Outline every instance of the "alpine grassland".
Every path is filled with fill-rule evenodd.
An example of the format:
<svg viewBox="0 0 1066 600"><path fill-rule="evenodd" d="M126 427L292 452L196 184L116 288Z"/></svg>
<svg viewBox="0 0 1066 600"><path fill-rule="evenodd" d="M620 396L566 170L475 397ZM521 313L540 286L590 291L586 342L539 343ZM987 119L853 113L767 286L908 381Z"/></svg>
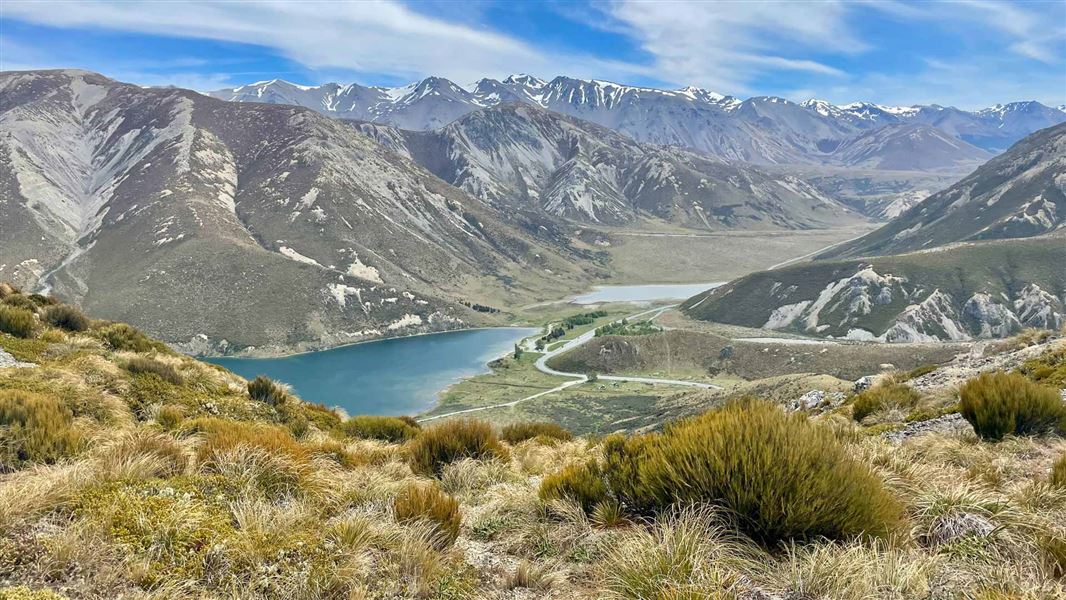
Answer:
<svg viewBox="0 0 1066 600"><path fill-rule="evenodd" d="M962 379L962 385L929 391L939 369L888 378L861 402L849 396L801 409L751 396L692 403L692 414L637 431L577 437L551 422L513 422L504 428L469 417L416 422L412 417L352 416L299 398L280 383L262 377L252 381L178 353L128 325L88 319L85 330L42 317L61 303L35 300L33 309L2 305L32 315L30 336L0 333L0 348L18 361L0 372L0 598L383 598L596 598L805 598L809 599L1066 598L1066 442L1060 436L1045 370L1032 368L1039 360L1053 366L1064 341L1056 336L1020 350L1029 367ZM873 413L856 422L855 409L869 402ZM19 292L0 285L7 298Z"/></svg>

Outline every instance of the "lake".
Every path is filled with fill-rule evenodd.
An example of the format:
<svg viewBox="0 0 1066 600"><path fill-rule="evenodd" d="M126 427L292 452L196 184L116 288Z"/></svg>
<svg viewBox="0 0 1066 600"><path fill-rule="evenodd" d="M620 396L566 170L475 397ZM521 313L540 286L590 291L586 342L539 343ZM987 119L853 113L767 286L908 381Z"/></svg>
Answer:
<svg viewBox="0 0 1066 600"><path fill-rule="evenodd" d="M595 304L609 302L642 302L676 300L684 300L709 289L722 285L725 282L713 282L709 283L681 284L623 285L595 286L592 291L572 298L570 302L576 304Z"/></svg>
<svg viewBox="0 0 1066 600"><path fill-rule="evenodd" d="M390 339L357 344L326 350L277 358L239 358L211 357L204 360L224 367L248 379L264 375L291 385L295 393L304 400L342 408L350 414L416 414L434 407L440 391L466 377L488 372L487 363L511 351L515 343L539 331L533 328L487 328Z"/></svg>

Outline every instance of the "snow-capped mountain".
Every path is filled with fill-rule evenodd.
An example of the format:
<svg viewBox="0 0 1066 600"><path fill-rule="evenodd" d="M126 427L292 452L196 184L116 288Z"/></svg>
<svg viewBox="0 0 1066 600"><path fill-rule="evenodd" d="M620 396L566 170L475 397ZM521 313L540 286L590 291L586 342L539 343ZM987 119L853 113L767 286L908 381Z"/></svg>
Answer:
<svg viewBox="0 0 1066 600"><path fill-rule="evenodd" d="M416 161L442 179L495 206L530 209L578 221L611 224L627 223L649 215L668 222L704 229L810 229L855 222L860 216L797 178L786 174L772 176L755 168L680 149L641 143L607 128L527 104L512 102L469 113L443 128L426 132L405 131L385 125L362 123L357 125L361 130L388 147Z"/></svg>
<svg viewBox="0 0 1066 600"><path fill-rule="evenodd" d="M409 130L436 129L469 112L507 102L521 101L610 128L643 142L679 146L727 159L763 164L834 164L832 153L840 145L867 130L904 123L934 126L950 136L991 152L998 152L1033 131L1066 121L1066 111L1033 102L1018 102L973 112L939 106L893 107L864 102L837 105L814 99L799 104L781 98L759 97L745 100L694 87L668 90L562 77L546 80L527 75L514 75L502 80L484 79L465 87L435 76L399 89L331 84L313 87L300 86L276 80L209 93L215 97L231 101L285 103L308 107L336 117L386 124Z"/></svg>
<svg viewBox="0 0 1066 600"><path fill-rule="evenodd" d="M0 72L0 279L31 287L46 287L104 317L129 321L190 350L235 350L250 346L285 348L347 342L399 333L452 328L485 319L460 303L484 300L465 291L482 286L529 299L553 286L576 287L598 268L589 256L550 239L551 222L531 211L499 211L442 181L344 123L303 108L281 105L227 103L182 89L140 88L82 70ZM285 88L286 97L305 97L305 89Z"/></svg>

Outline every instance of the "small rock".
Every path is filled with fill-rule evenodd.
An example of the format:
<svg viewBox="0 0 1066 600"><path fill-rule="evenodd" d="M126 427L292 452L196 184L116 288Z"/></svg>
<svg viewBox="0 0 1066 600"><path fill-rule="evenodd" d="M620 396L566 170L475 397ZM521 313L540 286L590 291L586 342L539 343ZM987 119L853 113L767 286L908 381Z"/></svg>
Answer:
<svg viewBox="0 0 1066 600"><path fill-rule="evenodd" d="M870 388L873 384L876 378L875 376L864 376L855 381L853 389L856 394Z"/></svg>
<svg viewBox="0 0 1066 600"><path fill-rule="evenodd" d="M891 363L883 363L879 365L879 367L882 371L892 371L896 369L895 365Z"/></svg>
<svg viewBox="0 0 1066 600"><path fill-rule="evenodd" d="M941 516L934 520L927 538L927 543L932 546L955 542L968 537L975 537L979 538L991 535L996 528L994 524L984 517L971 513L961 512Z"/></svg>
<svg viewBox="0 0 1066 600"><path fill-rule="evenodd" d="M0 350L0 368L33 368L38 366L33 363L23 362L17 361L12 355L1 349Z"/></svg>
<svg viewBox="0 0 1066 600"><path fill-rule="evenodd" d="M823 390L811 390L799 397L789 401L786 404L786 409L790 411L812 411L821 412L841 405L844 401L846 397L842 392L827 392Z"/></svg>
<svg viewBox="0 0 1066 600"><path fill-rule="evenodd" d="M951 413L927 420L908 423L903 428L881 434L884 439L895 442L899 442L917 435L935 432L937 433L962 432L970 428L970 424L958 413Z"/></svg>

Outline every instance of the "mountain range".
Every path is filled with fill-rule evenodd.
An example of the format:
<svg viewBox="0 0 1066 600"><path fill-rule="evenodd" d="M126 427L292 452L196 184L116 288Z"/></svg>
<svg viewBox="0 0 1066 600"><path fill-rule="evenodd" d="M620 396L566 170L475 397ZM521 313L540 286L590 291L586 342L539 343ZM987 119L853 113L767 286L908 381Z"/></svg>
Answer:
<svg viewBox="0 0 1066 600"><path fill-rule="evenodd" d="M824 252L815 262L751 274L685 301L682 309L695 318L740 325L793 331L813 335L891 341L963 340L1009 336L1025 327L1057 328L1066 323L1066 143L1066 123L1035 132L943 192L932 195L872 233Z"/></svg>
<svg viewBox="0 0 1066 600"><path fill-rule="evenodd" d="M629 86L603 81L557 77L549 81L526 75L513 75L501 81L487 78L465 87L442 78L431 77L404 87L392 88L331 84L305 87L276 79L209 93L227 101L276 103L304 106L335 117L380 123L417 131L438 129L475 110L510 102L531 104L613 129L642 142L680 147L731 160L763 164L818 164L856 166L867 164L889 169L917 167L926 170L975 165L1033 131L1066 121L1066 112L1033 101L1010 103L972 112L939 105L896 107L864 102L839 105L813 99L799 104L779 97L753 97L745 100L694 87L671 90ZM883 161L873 158L865 148L882 143L902 145L893 158ZM886 127L893 129L872 139L864 134ZM926 139L921 143L903 141L912 134Z"/></svg>
<svg viewBox="0 0 1066 600"><path fill-rule="evenodd" d="M107 318L129 320L191 351L235 351L251 348L293 348L486 323L486 314L467 307L530 299L547 288L576 289L599 273L593 257L570 248L554 223L534 211L500 211L450 185L365 136L348 123L294 106L222 102L187 90L138 87L85 71L0 72L0 279L51 290Z"/></svg>

